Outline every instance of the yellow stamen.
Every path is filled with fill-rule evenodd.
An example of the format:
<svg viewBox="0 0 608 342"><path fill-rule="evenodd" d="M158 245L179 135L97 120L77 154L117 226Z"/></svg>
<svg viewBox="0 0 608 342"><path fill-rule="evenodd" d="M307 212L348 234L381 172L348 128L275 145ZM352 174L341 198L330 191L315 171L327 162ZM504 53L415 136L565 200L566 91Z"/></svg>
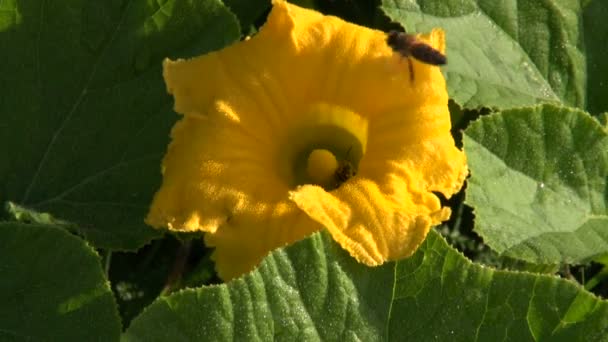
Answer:
<svg viewBox="0 0 608 342"><path fill-rule="evenodd" d="M336 170L338 167L338 162L333 153L325 149L315 149L309 154L307 162L307 175L313 183L323 186L329 185L333 181Z"/></svg>

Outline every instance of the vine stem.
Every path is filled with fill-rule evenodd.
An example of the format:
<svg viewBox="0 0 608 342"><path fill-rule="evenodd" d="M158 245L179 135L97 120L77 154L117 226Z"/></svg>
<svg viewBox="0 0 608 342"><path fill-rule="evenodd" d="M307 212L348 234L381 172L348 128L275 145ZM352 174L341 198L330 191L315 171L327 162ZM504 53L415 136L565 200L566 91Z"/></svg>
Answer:
<svg viewBox="0 0 608 342"><path fill-rule="evenodd" d="M163 289L160 295L164 296L169 294L178 288L185 270L188 259L190 255L192 245L191 241L186 241L181 244L177 250L173 266L168 276Z"/></svg>
<svg viewBox="0 0 608 342"><path fill-rule="evenodd" d="M601 271L591 278L584 284L584 288L590 291L591 290L600 283L604 280L608 278L608 265L604 265L604 266Z"/></svg>

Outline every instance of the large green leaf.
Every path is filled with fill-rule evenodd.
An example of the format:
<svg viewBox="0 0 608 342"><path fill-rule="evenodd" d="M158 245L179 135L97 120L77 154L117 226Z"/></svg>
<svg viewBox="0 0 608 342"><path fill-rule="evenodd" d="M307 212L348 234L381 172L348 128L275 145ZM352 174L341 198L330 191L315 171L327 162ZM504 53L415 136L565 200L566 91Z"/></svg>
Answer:
<svg viewBox="0 0 608 342"><path fill-rule="evenodd" d="M136 248L159 234L142 223L153 193L160 183L160 160L166 148L169 130L176 117L171 115L172 100L166 93L161 74L161 60L165 57L190 56L219 48L240 37L240 30L233 14L218 0L189 1L185 0L152 1L140 0L87 1L81 0L27 1L0 1L0 49L3 53L0 65L0 88L4 92L0 98L0 201L11 201L40 212L49 212L57 218L73 222L89 240L97 246L125 249Z"/></svg>
<svg viewBox="0 0 608 342"><path fill-rule="evenodd" d="M600 300L573 283L556 277L494 270L472 263L446 244L439 234L432 231L415 255L397 263L388 263L380 267L370 268L357 263L324 233L315 235L290 247L276 251L266 258L259 268L248 275L227 284L186 290L158 300L133 321L123 338L127 341L192 341L199 340L222 341L231 340L254 341L378 341L382 340L403 341L513 341L552 340L575 341L584 336L590 341L608 340L608 303Z"/></svg>
<svg viewBox="0 0 608 342"><path fill-rule="evenodd" d="M550 105L510 110L484 117L475 122L465 131L464 144L471 172L467 190L467 203L474 208L476 219L475 229L492 248L503 255L538 263L578 263L608 251L608 134L597 121L587 114L575 109Z"/></svg>
<svg viewBox="0 0 608 342"><path fill-rule="evenodd" d="M580 28L582 24L579 1L566 0L528 1L506 0L502 1L488 0L433 0L425 1L403 0L382 0L382 8L390 18L403 24L408 31L428 31L434 27L441 27L446 31L448 64L445 68L450 96L458 103L466 108L486 107L509 108L541 102L560 100L571 105L581 107L585 105L585 60L583 54L583 40Z"/></svg>
<svg viewBox="0 0 608 342"><path fill-rule="evenodd" d="M112 292L102 270L100 261L95 251L80 239L59 228L40 225L27 225L15 223L0 223L0 341L118 341L121 330L120 320Z"/></svg>

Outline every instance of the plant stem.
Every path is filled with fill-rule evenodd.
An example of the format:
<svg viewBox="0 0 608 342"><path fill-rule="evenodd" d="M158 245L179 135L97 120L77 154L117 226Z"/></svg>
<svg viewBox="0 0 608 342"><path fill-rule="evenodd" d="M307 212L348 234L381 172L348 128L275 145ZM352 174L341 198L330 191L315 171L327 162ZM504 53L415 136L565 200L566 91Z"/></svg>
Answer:
<svg viewBox="0 0 608 342"><path fill-rule="evenodd" d="M173 266L170 272L164 287L160 295L164 296L169 294L179 287L190 253L192 244L191 245L191 241L188 241L181 243L177 250Z"/></svg>
<svg viewBox="0 0 608 342"><path fill-rule="evenodd" d="M108 277L109 279L109 270L111 265L112 253L110 250L105 250L105 254L103 259L104 261L104 273L107 279Z"/></svg>
<svg viewBox="0 0 608 342"><path fill-rule="evenodd" d="M600 272L599 272L594 276L587 281L584 285L584 289L591 290L600 283L607 278L608 278L608 266L606 265L605 265Z"/></svg>

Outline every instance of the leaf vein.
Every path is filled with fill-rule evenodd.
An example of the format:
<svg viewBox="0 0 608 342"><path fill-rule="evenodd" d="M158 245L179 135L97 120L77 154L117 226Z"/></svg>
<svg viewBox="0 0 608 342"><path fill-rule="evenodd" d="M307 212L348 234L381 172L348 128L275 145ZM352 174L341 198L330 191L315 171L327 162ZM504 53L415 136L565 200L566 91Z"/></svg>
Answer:
<svg viewBox="0 0 608 342"><path fill-rule="evenodd" d="M103 56L108 48L116 37L118 32L124 21L127 12L132 2L130 1L125 8L118 23L115 28L110 39L105 45L94 64L88 77L81 91L69 111L53 134L39 162L32 179L26 189L22 198L22 202L26 203L30 196L31 192L38 182L41 173L57 140L73 116L85 97L88 93L90 85L96 73ZM40 61L39 54L39 41L37 47L37 66L39 70ZM44 7L41 8L41 19L43 19ZM42 31L43 20L41 20L40 28L40 32ZM39 33L38 39L40 40L41 33ZM42 6L47 2L43 1Z"/></svg>

